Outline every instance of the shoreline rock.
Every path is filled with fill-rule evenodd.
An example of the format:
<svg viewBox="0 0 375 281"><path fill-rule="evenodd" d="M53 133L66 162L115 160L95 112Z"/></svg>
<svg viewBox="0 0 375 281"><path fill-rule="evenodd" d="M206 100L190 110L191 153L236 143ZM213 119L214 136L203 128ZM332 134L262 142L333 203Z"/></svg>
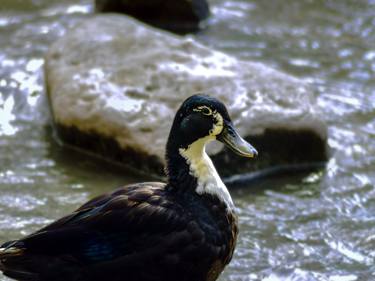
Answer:
<svg viewBox="0 0 375 281"><path fill-rule="evenodd" d="M195 32L201 29L204 22L209 16L210 13L208 1L204 0L152 0L95 0L95 8L97 12L126 14L146 23L159 28L182 34L185 34L191 32Z"/></svg>
<svg viewBox="0 0 375 281"><path fill-rule="evenodd" d="M255 161L243 161L218 145L208 148L220 173L225 176L261 169L275 165L295 163L320 162L327 160L327 128L317 112L313 90L302 81L258 63L240 61L223 53L211 50L189 38L180 37L148 27L128 17L116 15L100 15L85 21L52 45L46 57L45 71L47 90L54 119L59 135L63 141L100 154L138 169L158 175L162 174L164 159L164 147L176 109L186 97L199 91L216 96L226 104L239 132L253 143L260 153L260 157Z"/></svg>

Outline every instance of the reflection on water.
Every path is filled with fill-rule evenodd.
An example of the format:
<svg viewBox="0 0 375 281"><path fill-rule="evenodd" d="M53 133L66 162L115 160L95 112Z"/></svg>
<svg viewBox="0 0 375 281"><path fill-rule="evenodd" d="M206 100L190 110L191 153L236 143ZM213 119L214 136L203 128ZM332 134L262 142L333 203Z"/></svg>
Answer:
<svg viewBox="0 0 375 281"><path fill-rule="evenodd" d="M12 126L11 122L15 120L15 116L12 112L14 107L14 98L11 96L6 99L7 100L0 99L0 121L1 119L0 128L0 135L11 135L15 134L17 130L16 128Z"/></svg>
<svg viewBox="0 0 375 281"><path fill-rule="evenodd" d="M314 85L319 105L329 126L329 146L332 152L326 170L300 176L292 176L259 182L232 192L240 217L240 237L234 259L220 280L246 281L253 280L326 280L330 281L375 280L375 74L375 0L350 0L310 1L212 0L213 16L207 29L196 36L204 43L242 58L264 62L308 81ZM74 152L58 147L45 127L49 116L43 92L43 56L52 42L93 10L91 2L74 0L50 1L20 1L2 0L0 10L0 242L27 234L72 210L92 196L109 190L123 183L140 180L130 175L122 175L116 168ZM116 104L109 100L109 106Z"/></svg>

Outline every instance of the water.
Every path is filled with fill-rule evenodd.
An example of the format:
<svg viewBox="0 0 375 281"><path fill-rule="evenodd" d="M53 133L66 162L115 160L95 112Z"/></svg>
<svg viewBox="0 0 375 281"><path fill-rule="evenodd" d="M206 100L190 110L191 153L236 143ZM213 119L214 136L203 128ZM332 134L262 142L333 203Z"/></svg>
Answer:
<svg viewBox="0 0 375 281"><path fill-rule="evenodd" d="M239 209L240 223L240 236L234 259L219 280L239 281L262 280L266 281L285 280L301 281L306 280L348 281L375 280L375 27L375 0L353 0L307 0L237 1L212 0L213 16L209 23L209 28L197 35L198 40L241 58L264 62L276 68L297 76L315 85L318 103L329 126L330 159L325 170L303 176L293 175L261 182L231 191ZM131 175L125 175L115 168L57 146L45 125L48 121L49 115L43 96L43 55L50 44L64 33L66 29L89 15L94 10L90 1L1 0L0 11L0 241L20 237L71 211L87 199L125 183L143 180Z"/></svg>

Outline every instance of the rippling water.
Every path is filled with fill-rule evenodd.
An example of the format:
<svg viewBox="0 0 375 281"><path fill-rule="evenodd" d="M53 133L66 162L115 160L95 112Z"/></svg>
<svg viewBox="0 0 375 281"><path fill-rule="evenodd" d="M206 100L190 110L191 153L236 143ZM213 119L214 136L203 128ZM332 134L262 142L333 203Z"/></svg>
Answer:
<svg viewBox="0 0 375 281"><path fill-rule="evenodd" d="M375 24L375 0L302 0L238 1L211 0L213 16L207 29L196 36L200 41L244 59L261 61L306 80L315 85L319 105L329 126L329 143L331 157L325 170L305 176L292 175L278 179L267 180L232 192L239 209L240 223L240 238L234 259L220 280L246 281L251 280L273 281L278 280L323 280L332 281L375 280ZM124 183L142 180L130 175L122 176L115 168L58 147L52 139L50 130L46 129L49 113L43 97L43 55L54 40L64 34L65 30L90 14L93 8L90 1L1 0L0 9L0 241L16 238L29 233L72 210L89 198Z"/></svg>

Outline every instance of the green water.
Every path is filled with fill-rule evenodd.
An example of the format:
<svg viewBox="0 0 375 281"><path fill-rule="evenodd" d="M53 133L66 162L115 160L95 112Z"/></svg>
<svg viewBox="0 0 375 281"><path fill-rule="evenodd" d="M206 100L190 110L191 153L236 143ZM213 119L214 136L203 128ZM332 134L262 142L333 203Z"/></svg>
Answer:
<svg viewBox="0 0 375 281"><path fill-rule="evenodd" d="M375 0L351 0L320 1L309 0L230 1L212 0L212 15L208 29L195 36L200 41L238 57L262 62L306 80L315 85L319 105L329 126L330 159L325 170L305 176L292 175L277 179L271 179L233 190L232 194L239 211L240 223L240 238L233 260L220 279L237 281L260 280L268 281L283 280L319 280L336 281L375 280L375 24ZM93 9L91 1L0 0L0 242L20 237L71 211L91 197L125 183L147 179L125 174L116 168L60 147L53 140L52 134L45 126L49 121L49 113L43 95L43 55L51 43L64 34L67 28L88 17Z"/></svg>

